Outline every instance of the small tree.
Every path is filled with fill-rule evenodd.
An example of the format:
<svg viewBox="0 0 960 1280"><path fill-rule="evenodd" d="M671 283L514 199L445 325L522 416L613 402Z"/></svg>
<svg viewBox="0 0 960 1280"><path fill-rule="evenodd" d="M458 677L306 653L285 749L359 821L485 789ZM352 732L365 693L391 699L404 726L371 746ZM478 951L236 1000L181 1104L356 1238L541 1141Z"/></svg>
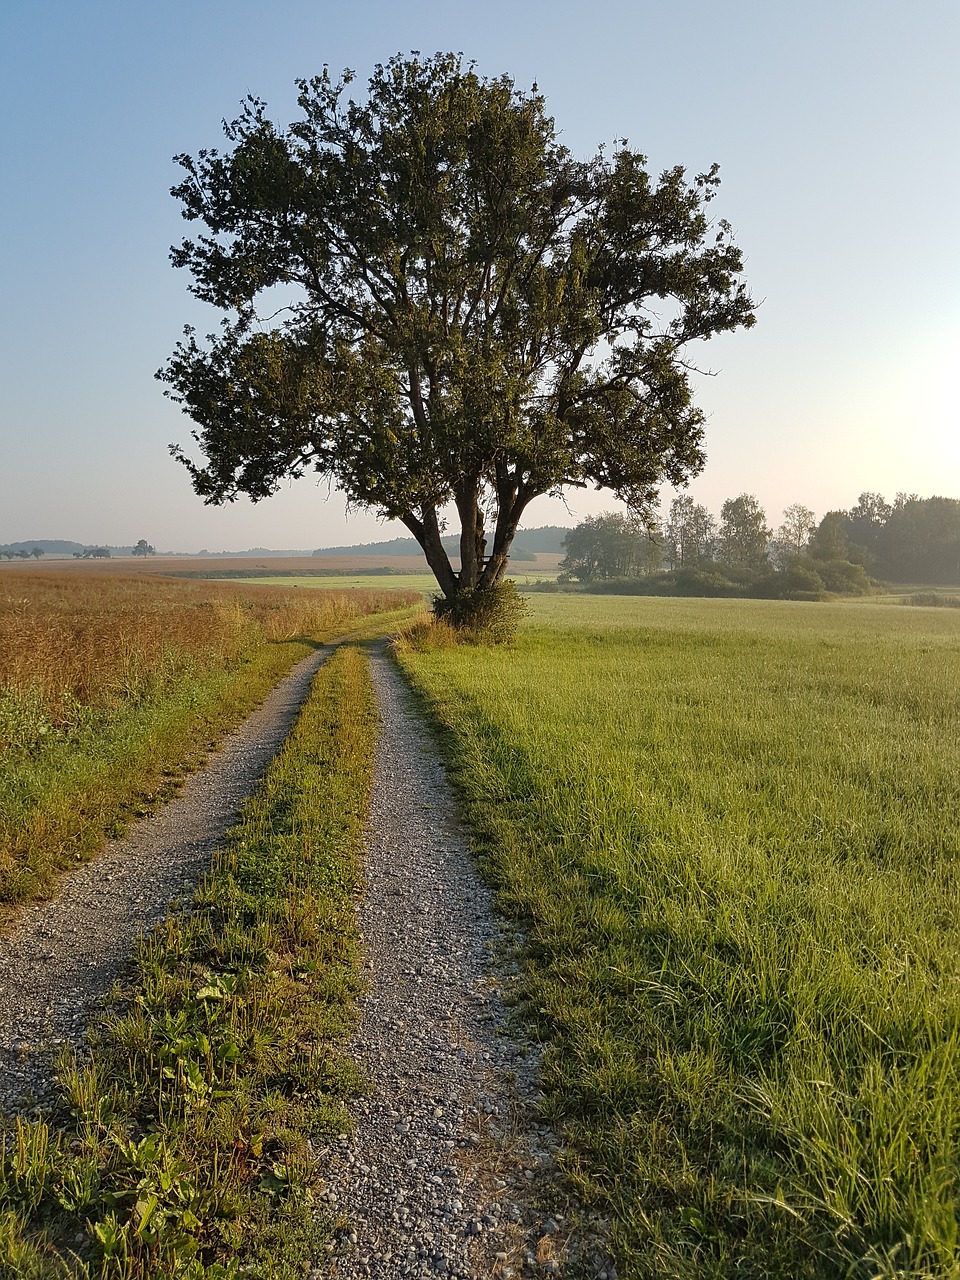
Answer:
<svg viewBox="0 0 960 1280"><path fill-rule="evenodd" d="M665 549L670 568L694 567L712 559L716 543L717 523L705 506L695 503L690 495L679 495L672 501L664 532Z"/></svg>
<svg viewBox="0 0 960 1280"><path fill-rule="evenodd" d="M38 560L45 555L44 549L34 545L29 554L34 558Z"/></svg>
<svg viewBox="0 0 960 1280"><path fill-rule="evenodd" d="M772 532L766 525L766 514L754 495L742 494L736 498L727 500L722 505L718 544L718 560L729 567L757 571L762 570L768 566L768 547Z"/></svg>
<svg viewBox="0 0 960 1280"><path fill-rule="evenodd" d="M573 578L585 582L631 576L649 570L652 551L659 563L660 553L659 542L655 542L651 533L639 520L620 513L606 513L593 517L589 517L571 530L564 540L566 555L559 568L561 578Z"/></svg>
<svg viewBox="0 0 960 1280"><path fill-rule="evenodd" d="M863 552L863 548L853 549L848 536L849 518L847 511L837 510L825 514L811 537L809 547L811 557L817 560L828 561L849 561L859 553Z"/></svg>
<svg viewBox="0 0 960 1280"><path fill-rule="evenodd" d="M818 524L813 511L801 504L795 503L787 507L783 512L783 521L774 535L771 549L778 567L783 568L794 558L803 555L809 545L810 539Z"/></svg>
<svg viewBox="0 0 960 1280"><path fill-rule="evenodd" d="M136 545L132 550L132 555L137 556L152 556L156 554L155 547L150 544L144 539L140 539Z"/></svg>
<svg viewBox="0 0 960 1280"><path fill-rule="evenodd" d="M449 607L464 617L470 600L498 588L522 513L534 498L572 485L608 488L638 514L651 510L661 482L682 483L702 468L702 414L692 401L688 344L754 322L753 305L740 278L741 257L726 223L706 216L718 183L717 166L689 181L679 166L651 180L643 156L622 142L581 162L560 144L540 92L525 93L507 76L485 80L453 53L393 59L375 70L362 103L346 95L353 74L299 81L301 118L284 130L267 119L264 103L252 98L225 131L230 150L177 157L187 175L173 193L207 233L173 250L173 263L192 272L194 294L227 313L220 332L202 346L190 329L159 377L194 421L204 464L172 446L206 503L265 498L289 478L316 471L340 487L351 502L402 522L418 540ZM442 542L443 513L452 506L459 521L460 568L455 571Z"/></svg>

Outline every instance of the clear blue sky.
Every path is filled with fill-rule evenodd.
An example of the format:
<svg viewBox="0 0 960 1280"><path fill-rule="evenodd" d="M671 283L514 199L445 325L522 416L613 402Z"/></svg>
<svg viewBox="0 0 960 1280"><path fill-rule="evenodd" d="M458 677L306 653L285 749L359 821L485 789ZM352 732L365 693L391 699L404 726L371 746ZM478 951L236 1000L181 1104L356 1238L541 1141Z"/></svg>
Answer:
<svg viewBox="0 0 960 1280"><path fill-rule="evenodd" d="M487 74L510 73L526 88L536 79L571 150L583 155L621 134L646 153L654 171L679 162L695 172L718 160L724 182L714 210L734 225L754 295L763 299L757 327L702 347L702 358L718 373L700 388L708 416L707 468L690 491L713 510L743 490L758 495L774 524L791 501L823 511L852 504L862 489L960 496L960 155L960 9L955 0L809 0L802 5L756 0L610 0L602 5L559 0L489 0L485 4L196 0L143 4L115 0L6 0L0 8L0 72L6 100L0 127L0 438L0 542L46 537L119 544L143 538L166 550L309 547L385 536L373 517L358 512L345 522L342 500L306 478L264 504L205 509L165 446L188 439L189 426L152 378L188 321L210 329L214 313L187 297L185 275L170 268L166 251L186 230L168 190L178 176L171 155L220 143L219 124L249 91L267 100L274 117L286 122L295 115L294 77L350 66L361 78L396 51L463 50ZM575 492L564 507L543 499L526 523L566 522L612 506L606 496Z"/></svg>

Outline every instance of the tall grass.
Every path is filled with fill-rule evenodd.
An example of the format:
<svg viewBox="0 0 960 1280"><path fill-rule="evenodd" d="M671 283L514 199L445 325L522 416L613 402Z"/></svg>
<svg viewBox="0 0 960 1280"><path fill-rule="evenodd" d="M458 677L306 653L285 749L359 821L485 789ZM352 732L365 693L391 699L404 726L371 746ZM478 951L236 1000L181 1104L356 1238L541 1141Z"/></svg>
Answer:
<svg viewBox="0 0 960 1280"><path fill-rule="evenodd" d="M444 723L473 826L503 901L528 926L528 1001L548 1044L545 1081L550 1108L572 1143L567 1170L593 1212L608 1215L623 1277L960 1277L960 620L952 613L745 602L546 600L533 605L542 622L528 630L512 653L459 648L403 655L402 662Z"/></svg>
<svg viewBox="0 0 960 1280"><path fill-rule="evenodd" d="M386 625L420 596L399 591L313 592L107 574L38 572L14 574L0 582L0 901L16 901L42 890L56 871L90 854L133 813L167 795L185 763L195 758L264 696L273 683L318 642L359 624L364 616L382 615Z"/></svg>

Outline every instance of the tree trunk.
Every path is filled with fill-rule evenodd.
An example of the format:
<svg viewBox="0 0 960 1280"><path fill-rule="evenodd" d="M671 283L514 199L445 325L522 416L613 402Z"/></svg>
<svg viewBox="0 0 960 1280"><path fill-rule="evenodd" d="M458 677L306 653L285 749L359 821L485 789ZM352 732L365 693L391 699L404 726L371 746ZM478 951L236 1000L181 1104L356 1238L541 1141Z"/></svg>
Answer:
<svg viewBox="0 0 960 1280"><path fill-rule="evenodd" d="M461 523L460 548L461 568L458 576L461 594L469 593L476 589L483 571L486 543L484 534L483 515L479 500L478 485L468 482L457 492L456 503Z"/></svg>
<svg viewBox="0 0 960 1280"><path fill-rule="evenodd" d="M487 560L478 584L480 591L494 588L503 580L508 564L509 553L523 512L533 495L522 484L516 485L505 479L499 493L499 506L491 553Z"/></svg>
<svg viewBox="0 0 960 1280"><path fill-rule="evenodd" d="M442 543L436 508L424 508L421 519L411 513L400 517L402 521L420 544L428 563L444 595L452 601L458 595L459 583Z"/></svg>

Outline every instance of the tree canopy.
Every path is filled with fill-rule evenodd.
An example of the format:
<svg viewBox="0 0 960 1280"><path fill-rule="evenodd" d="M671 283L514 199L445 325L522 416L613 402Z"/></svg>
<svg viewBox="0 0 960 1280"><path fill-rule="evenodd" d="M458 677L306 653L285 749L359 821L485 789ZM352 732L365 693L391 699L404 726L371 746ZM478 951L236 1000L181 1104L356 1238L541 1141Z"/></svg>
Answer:
<svg viewBox="0 0 960 1280"><path fill-rule="evenodd" d="M878 493L865 492L850 510L829 512L822 520L811 542L812 553L819 556L836 555L864 564L876 576L894 581L941 584L960 584L960 500L939 496L923 498L911 493L899 492L891 505Z"/></svg>
<svg viewBox="0 0 960 1280"><path fill-rule="evenodd" d="M206 503L265 498L287 478L315 472L341 488L351 502L403 522L419 542L448 601L498 585L520 517L533 498L572 486L606 487L638 514L653 506L660 483L682 484L703 467L703 416L692 400L688 344L754 322L753 304L741 279L741 257L727 223L707 216L719 182L716 166L689 179L680 165L651 178L644 157L622 140L581 161L562 146L537 86L525 93L509 76L483 78L457 54L413 55L376 66L363 101L348 96L353 73L298 81L300 118L283 130L268 119L264 102L250 97L225 133L229 148L176 157L186 174L173 193L206 233L172 250L172 261L191 272L193 294L225 312L219 332L201 342L190 328L159 376L194 421L203 463L172 446ZM441 539L445 509L453 504L460 520L459 569L455 569Z"/></svg>
<svg viewBox="0 0 960 1280"><path fill-rule="evenodd" d="M583 582L606 580L648 572L658 567L662 554L660 541L640 520L620 513L610 512L587 518L568 533L565 539L566 554L558 569L561 581L573 578Z"/></svg>
<svg viewBox="0 0 960 1280"><path fill-rule="evenodd" d="M753 570L762 569L768 562L768 549L772 531L766 526L766 515L755 496L745 493L726 501L722 504L718 538L717 557L720 562L729 566Z"/></svg>

